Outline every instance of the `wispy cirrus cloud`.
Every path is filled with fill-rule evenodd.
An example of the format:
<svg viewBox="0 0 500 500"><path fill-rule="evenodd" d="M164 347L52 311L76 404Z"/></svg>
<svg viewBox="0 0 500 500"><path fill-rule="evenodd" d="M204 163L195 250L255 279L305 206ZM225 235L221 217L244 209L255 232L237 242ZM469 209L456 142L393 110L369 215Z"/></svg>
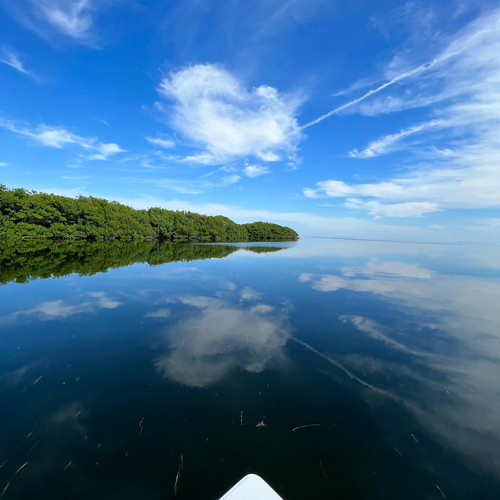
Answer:
<svg viewBox="0 0 500 500"><path fill-rule="evenodd" d="M43 124L33 128L24 125L20 126L13 121L0 118L0 127L15 133L29 137L39 143L49 147L60 149L67 145L77 145L89 151L95 151L85 158L89 160L106 160L111 156L125 151L116 144L112 143L100 143L97 139L84 137L77 135L70 131L62 127L47 126Z"/></svg>
<svg viewBox="0 0 500 500"><path fill-rule="evenodd" d="M346 208L365 210L376 217L419 217L427 213L435 212L439 210L438 205L432 202L407 202L388 204L382 204L377 201L364 201L350 197L344 204Z"/></svg>
<svg viewBox="0 0 500 500"><path fill-rule="evenodd" d="M297 145L302 138L296 118L296 112L302 100L296 95L280 94L275 88L264 85L248 90L236 76L220 66L208 64L191 66L171 73L163 78L158 89L161 96L172 103L167 105L159 102L158 107L167 114L171 127L180 133L201 150L197 153L187 156L186 161L209 165L214 165L251 156L257 157L264 161L276 161L283 156L293 159L296 155Z"/></svg>
<svg viewBox="0 0 500 500"><path fill-rule="evenodd" d="M307 188L302 191L306 197L363 197L368 199L346 201L347 207L364 209L375 215L396 216L398 203L403 213L418 215L440 209L453 208L483 208L500 207L500 140L496 132L500 110L500 60L497 55L500 51L500 9L485 12L455 35L440 37L438 45L443 47L431 61L394 75L395 68L411 66L410 55L404 63L400 54L387 70L392 79L309 123L305 127L314 125L333 115L342 112L358 113L374 117L419 108L430 115L428 119L394 133L382 136L372 141L363 149L353 149L348 156L355 158L368 159L402 150L416 155L416 165L405 164L406 173L389 176L377 182L349 184L338 180L328 180L317 183L315 188ZM393 92L382 98L382 92L390 87ZM393 206L384 209L381 200ZM418 142L408 142L417 136Z"/></svg>
<svg viewBox="0 0 500 500"><path fill-rule="evenodd" d="M235 184L242 180L240 176L236 174L224 175L217 181L207 181L204 176L194 179L176 179L170 178L148 179L139 178L135 179L128 179L141 184L152 184L159 188L183 194L200 194L210 189L227 187Z"/></svg>
<svg viewBox="0 0 500 500"><path fill-rule="evenodd" d="M0 49L0 62L9 66L26 75L31 75L31 73L26 69L16 53L12 50L3 45Z"/></svg>
<svg viewBox="0 0 500 500"><path fill-rule="evenodd" d="M6 0L7 5L15 17L23 26L32 31L42 38L48 40L54 40L56 36L68 38L78 43L95 46L98 38L95 29L95 24L97 12L110 4L112 0L101 0L97 2L93 0Z"/></svg>
<svg viewBox="0 0 500 500"><path fill-rule="evenodd" d="M401 142L413 135L445 127L447 126L448 122L444 120L433 120L404 129L397 133L387 135L380 138L369 143L367 147L360 151L356 148L349 152L349 156L353 158L359 158L364 159L384 155L405 147L407 145L401 145Z"/></svg>
<svg viewBox="0 0 500 500"><path fill-rule="evenodd" d="M151 137L147 136L146 139L150 144L156 145L162 148L169 149L175 147L175 142L169 139L165 139L157 137Z"/></svg>

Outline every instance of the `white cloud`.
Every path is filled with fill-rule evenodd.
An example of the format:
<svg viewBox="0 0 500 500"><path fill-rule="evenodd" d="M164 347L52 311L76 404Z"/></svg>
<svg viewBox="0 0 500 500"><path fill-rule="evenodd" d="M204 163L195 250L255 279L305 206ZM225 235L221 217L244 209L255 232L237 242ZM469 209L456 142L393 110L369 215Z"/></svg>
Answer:
<svg viewBox="0 0 500 500"><path fill-rule="evenodd" d="M92 29L94 21L92 13L96 11L96 5L90 0L6 0L7 4L18 21L41 37L49 40L55 34L63 35L81 43L90 43L94 36ZM102 2L98 5L102 7Z"/></svg>
<svg viewBox="0 0 500 500"><path fill-rule="evenodd" d="M15 53L4 46L0 47L0 62L8 65L20 72L29 76L30 72L26 70L21 62Z"/></svg>
<svg viewBox="0 0 500 500"><path fill-rule="evenodd" d="M244 168L244 172L247 177L251 177L252 178L257 177L261 175L270 173L269 169L264 166L260 166L248 165Z"/></svg>
<svg viewBox="0 0 500 500"><path fill-rule="evenodd" d="M2 162L0 162L0 167L4 167L8 166L8 163Z"/></svg>
<svg viewBox="0 0 500 500"><path fill-rule="evenodd" d="M264 161L269 162L273 162L280 161L281 157L278 155L272 152L258 152L257 151L256 156Z"/></svg>
<svg viewBox="0 0 500 500"><path fill-rule="evenodd" d="M79 39L87 37L92 26L93 22L90 12L92 8L90 0L37 0L36 3L40 12L46 20L62 33L70 37Z"/></svg>
<svg viewBox="0 0 500 500"><path fill-rule="evenodd" d="M94 147L100 152L98 154L90 155L86 158L89 160L107 160L109 156L126 151L122 149L116 144L112 143L106 144L99 144Z"/></svg>
<svg viewBox="0 0 500 500"><path fill-rule="evenodd" d="M439 211L437 203L427 202L409 202L389 204L382 204L377 201L364 201L354 198L350 198L345 202L344 207L352 209L360 209L368 211L372 215L379 217L410 217L421 216L424 214Z"/></svg>
<svg viewBox="0 0 500 500"><path fill-rule="evenodd" d="M174 147L175 147L175 143L171 140L164 139L160 138L146 137L146 140L150 143L161 147L166 149L170 149Z"/></svg>
<svg viewBox="0 0 500 500"><path fill-rule="evenodd" d="M410 70L400 70L412 64L400 53L385 71L391 76L389 81L306 125L311 126L334 114L345 111L373 116L416 108L428 109L429 119L395 133L386 135L372 141L362 150L355 149L350 152L351 158L371 158L398 150L405 150L417 155L418 164L410 165L405 163L406 174L397 174L377 182L362 184L347 184L338 180L329 180L318 183L314 189L304 188L305 197L362 197L383 199L393 207L388 207L372 200L347 202L351 206L365 209L376 215L394 215L394 203L405 203L411 215L442 209L500 207L500 138L496 132L500 113L500 60L497 55L500 51L500 9L484 13L454 36L436 35L437 45L444 47L433 59ZM389 87L393 90L393 94L384 98L376 96ZM407 142L418 133L418 143Z"/></svg>
<svg viewBox="0 0 500 500"><path fill-rule="evenodd" d="M187 161L209 164L219 164L231 160L252 156L274 162L283 154L290 156L296 154L296 146L302 137L295 117L300 101L297 96L280 94L275 88L263 85L248 91L237 77L219 66L209 64L190 66L164 77L158 89L161 95L174 102L168 110L170 125L203 151L187 157Z"/></svg>
<svg viewBox="0 0 500 500"><path fill-rule="evenodd" d="M199 194L210 189L227 187L237 183L241 180L240 176L236 174L224 175L216 182L205 180L205 175L198 179L172 179L168 178L152 179L136 178L138 179L128 179L136 183L149 184L153 184L160 188L185 194Z"/></svg>
<svg viewBox="0 0 500 500"><path fill-rule="evenodd" d="M390 153L398 149L397 144L409 136L432 129L435 129L446 126L446 122L443 120L431 120L431 121L411 127L394 134L390 134L369 143L367 147L363 150L353 149L349 154L350 157L363 159L370 158Z"/></svg>
<svg viewBox="0 0 500 500"><path fill-rule="evenodd" d="M43 145L60 149L68 144L77 145L87 150L98 152L85 158L91 160L105 160L110 156L124 151L117 144L111 143L100 143L94 138L88 138L77 135L61 127L48 126L44 124L32 129L17 126L14 122L0 118L0 127L4 128L15 133L29 137Z"/></svg>

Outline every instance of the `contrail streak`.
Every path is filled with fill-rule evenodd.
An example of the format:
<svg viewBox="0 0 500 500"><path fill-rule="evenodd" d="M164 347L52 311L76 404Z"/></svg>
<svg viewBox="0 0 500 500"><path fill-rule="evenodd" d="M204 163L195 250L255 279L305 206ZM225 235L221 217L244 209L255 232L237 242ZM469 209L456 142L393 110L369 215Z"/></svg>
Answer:
<svg viewBox="0 0 500 500"><path fill-rule="evenodd" d="M301 130L317 124L325 119L346 109L364 100L373 95L398 82L429 70L440 63L460 52L459 50L458 50L434 59L421 65L414 69L401 74L388 81L376 88L369 91L362 96L343 105L307 123L300 128Z"/></svg>

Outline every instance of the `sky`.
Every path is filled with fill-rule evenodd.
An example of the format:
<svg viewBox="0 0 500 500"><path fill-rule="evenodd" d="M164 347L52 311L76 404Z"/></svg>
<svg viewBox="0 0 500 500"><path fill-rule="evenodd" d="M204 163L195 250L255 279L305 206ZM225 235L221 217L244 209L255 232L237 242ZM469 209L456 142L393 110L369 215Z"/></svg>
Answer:
<svg viewBox="0 0 500 500"><path fill-rule="evenodd" d="M153 206L227 216L238 222L263 220L291 226L303 236L330 236L417 241L471 241L500 243L500 8L496 0L407 1L339 0L169 0L0 0L0 184L71 196L97 196L141 208Z"/></svg>

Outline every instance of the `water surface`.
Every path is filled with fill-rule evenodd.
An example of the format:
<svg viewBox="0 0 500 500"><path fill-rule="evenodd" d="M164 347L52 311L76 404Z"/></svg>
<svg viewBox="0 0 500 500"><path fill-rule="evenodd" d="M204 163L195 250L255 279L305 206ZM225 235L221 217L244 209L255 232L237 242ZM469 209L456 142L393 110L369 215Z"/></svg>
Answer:
<svg viewBox="0 0 500 500"><path fill-rule="evenodd" d="M0 255L0 491L5 499L217 499L246 473L260 474L285 500L314 499L500 499L500 255L496 245L432 245L305 238L298 243L238 245L191 245L115 243L32 243L2 248Z"/></svg>

